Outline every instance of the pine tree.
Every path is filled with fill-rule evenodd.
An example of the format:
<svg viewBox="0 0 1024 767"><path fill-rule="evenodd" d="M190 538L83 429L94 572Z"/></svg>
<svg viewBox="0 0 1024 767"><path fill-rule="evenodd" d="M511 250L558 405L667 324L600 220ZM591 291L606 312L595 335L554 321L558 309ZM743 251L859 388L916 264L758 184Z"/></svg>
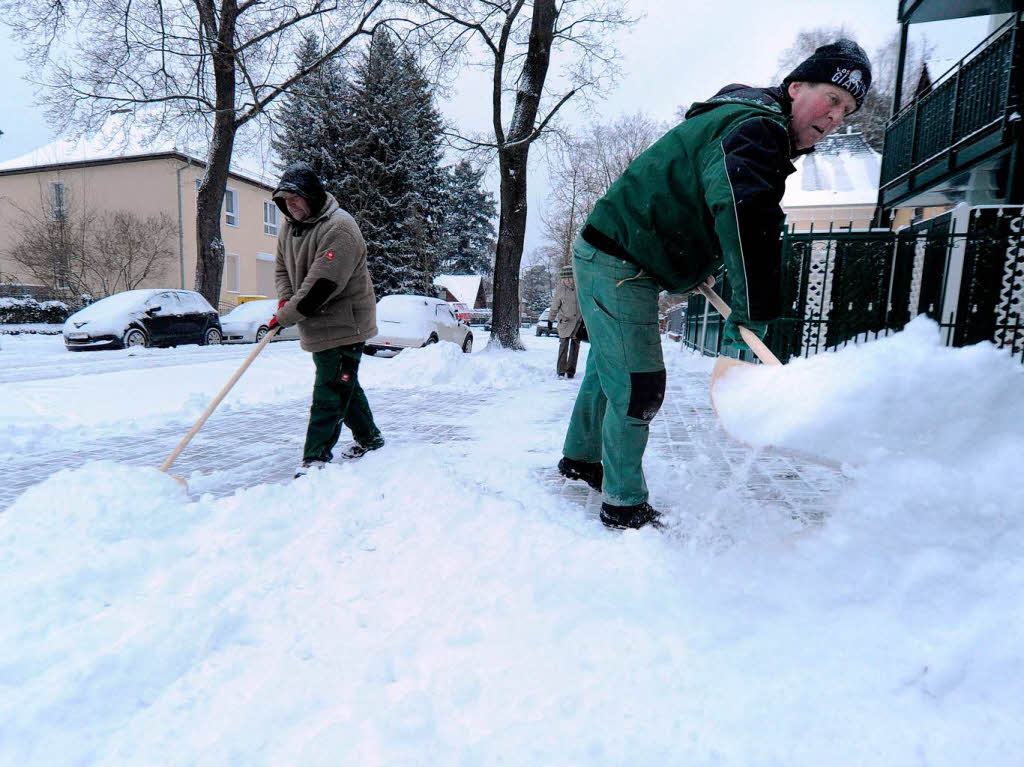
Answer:
<svg viewBox="0 0 1024 767"><path fill-rule="evenodd" d="M493 195L482 188L483 170L475 170L469 160L460 160L448 173L445 201L442 242L445 249L442 265L444 272L454 274L475 274L490 275L492 268L496 231L492 221L496 215L496 205Z"/></svg>
<svg viewBox="0 0 1024 767"><path fill-rule="evenodd" d="M297 161L308 163L320 177L329 193L335 191L343 174L343 163L339 161L341 153L344 98L348 85L340 66L335 60L330 60L294 85L285 96L276 116L280 125L271 144L279 159L278 166L280 170ZM304 36L298 55L297 69L304 68L321 56L322 43L314 34Z"/></svg>
<svg viewBox="0 0 1024 767"><path fill-rule="evenodd" d="M438 266L444 186L441 143L442 122L433 100L430 85L412 54L397 47L387 31L379 31L372 39L369 50L355 70L352 85L345 95L338 159L343 167L337 191L339 203L356 217L368 246L368 264L378 296L396 293L429 293Z"/></svg>

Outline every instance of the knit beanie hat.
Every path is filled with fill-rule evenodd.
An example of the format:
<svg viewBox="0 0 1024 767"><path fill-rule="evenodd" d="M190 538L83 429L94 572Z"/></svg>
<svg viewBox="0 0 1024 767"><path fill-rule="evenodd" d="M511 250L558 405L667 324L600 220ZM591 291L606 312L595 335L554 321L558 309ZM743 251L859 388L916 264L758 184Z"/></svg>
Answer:
<svg viewBox="0 0 1024 767"><path fill-rule="evenodd" d="M842 39L817 48L814 53L795 68L783 81L784 90L792 82L830 83L847 91L855 98L857 110L861 107L871 83L871 64L865 52L854 40Z"/></svg>

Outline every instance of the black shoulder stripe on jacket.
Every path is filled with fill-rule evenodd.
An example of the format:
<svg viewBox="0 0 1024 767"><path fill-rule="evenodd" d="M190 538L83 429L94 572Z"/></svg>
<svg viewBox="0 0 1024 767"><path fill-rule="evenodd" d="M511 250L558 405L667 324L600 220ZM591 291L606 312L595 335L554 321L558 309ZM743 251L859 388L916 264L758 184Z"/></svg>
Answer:
<svg viewBox="0 0 1024 767"><path fill-rule="evenodd" d="M726 136L722 143L726 170L733 194L738 234L745 275L749 319L761 321L773 319L779 314L779 285L781 250L781 228L784 218L781 206L787 176L795 170L789 158L790 139L785 128L772 120L764 118L754 118L742 122Z"/></svg>

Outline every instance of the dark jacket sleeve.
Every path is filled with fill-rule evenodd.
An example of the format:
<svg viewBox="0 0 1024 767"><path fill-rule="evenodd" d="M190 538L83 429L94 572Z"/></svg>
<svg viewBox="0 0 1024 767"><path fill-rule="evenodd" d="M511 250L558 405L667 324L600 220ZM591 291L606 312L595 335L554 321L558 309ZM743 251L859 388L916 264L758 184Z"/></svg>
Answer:
<svg viewBox="0 0 1024 767"><path fill-rule="evenodd" d="M278 237L275 256L275 276L276 296L279 301L283 300L287 301L292 296L294 292L288 272L285 263L282 242L282 237L286 235L284 230L288 228L284 225Z"/></svg>
<svg viewBox="0 0 1024 767"><path fill-rule="evenodd" d="M718 147L708 147L702 170L706 201L714 217L716 234L721 246L732 291L731 304L735 321L740 324L750 321L767 321L779 315L779 282L781 262L781 229L784 217L781 205L787 176L795 170L790 159L790 140L785 127L768 118L758 117L741 122L722 138Z"/></svg>
<svg viewBox="0 0 1024 767"><path fill-rule="evenodd" d="M343 218L339 217L328 221L316 245L316 251L311 266L302 283L277 314L280 323L287 326L313 315L324 305L344 291L357 265L365 255L365 245L358 231L352 231Z"/></svg>

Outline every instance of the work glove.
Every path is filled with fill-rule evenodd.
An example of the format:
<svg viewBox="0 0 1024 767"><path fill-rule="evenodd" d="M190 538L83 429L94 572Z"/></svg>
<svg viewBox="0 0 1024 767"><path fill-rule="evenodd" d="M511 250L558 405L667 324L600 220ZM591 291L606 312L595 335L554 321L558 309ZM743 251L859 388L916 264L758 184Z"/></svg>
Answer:
<svg viewBox="0 0 1024 767"><path fill-rule="evenodd" d="M268 324L268 330L272 330L278 327L283 327L279 322L276 314L272 316L272 317ZM284 306L288 299L281 299L278 303L278 311Z"/></svg>
<svg viewBox="0 0 1024 767"><path fill-rule="evenodd" d="M743 340L739 330L739 325L730 318L726 320L723 330L723 344L728 344L743 350L750 351L749 347ZM768 330L768 322L745 321L743 326L755 333L762 341Z"/></svg>

